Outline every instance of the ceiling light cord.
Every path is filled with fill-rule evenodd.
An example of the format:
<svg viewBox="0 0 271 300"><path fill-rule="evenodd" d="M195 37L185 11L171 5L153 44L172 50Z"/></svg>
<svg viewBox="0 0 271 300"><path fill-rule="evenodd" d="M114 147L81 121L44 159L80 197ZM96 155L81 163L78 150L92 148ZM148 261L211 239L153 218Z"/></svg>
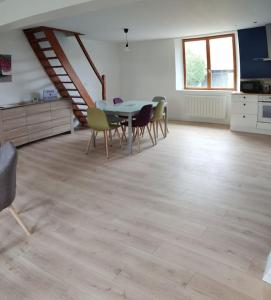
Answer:
<svg viewBox="0 0 271 300"><path fill-rule="evenodd" d="M129 51L130 50L129 47L128 35L129 29L128 28L124 28L125 38L125 46L124 50Z"/></svg>

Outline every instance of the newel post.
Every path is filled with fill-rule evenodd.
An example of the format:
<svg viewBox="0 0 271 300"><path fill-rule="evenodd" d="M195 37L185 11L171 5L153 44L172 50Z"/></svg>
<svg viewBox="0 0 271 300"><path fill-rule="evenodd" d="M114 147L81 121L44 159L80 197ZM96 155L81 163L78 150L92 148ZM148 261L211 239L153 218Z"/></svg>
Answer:
<svg viewBox="0 0 271 300"><path fill-rule="evenodd" d="M105 100L106 100L106 76L104 75L102 75L102 99Z"/></svg>

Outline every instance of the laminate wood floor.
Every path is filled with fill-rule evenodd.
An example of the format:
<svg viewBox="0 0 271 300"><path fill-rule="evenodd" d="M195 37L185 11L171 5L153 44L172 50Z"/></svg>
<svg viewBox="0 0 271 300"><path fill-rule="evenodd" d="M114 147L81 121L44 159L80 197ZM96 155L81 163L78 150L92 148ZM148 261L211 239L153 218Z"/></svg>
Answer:
<svg viewBox="0 0 271 300"><path fill-rule="evenodd" d="M160 138L156 147L152 147L147 135L142 145L142 152L138 154L135 147L133 156L127 156L126 152L119 149L117 138L114 142L110 160L105 159L103 139L99 138L97 148L87 156L83 153L90 134L87 130L46 140L20 148L18 168L17 198L14 204L24 221L34 232L29 239L6 211L0 213L0 300L7 300L154 300L271 300L271 286L261 281L267 256L271 248L271 136L265 136L233 133L224 127L208 125L170 124L170 134L166 140Z"/></svg>

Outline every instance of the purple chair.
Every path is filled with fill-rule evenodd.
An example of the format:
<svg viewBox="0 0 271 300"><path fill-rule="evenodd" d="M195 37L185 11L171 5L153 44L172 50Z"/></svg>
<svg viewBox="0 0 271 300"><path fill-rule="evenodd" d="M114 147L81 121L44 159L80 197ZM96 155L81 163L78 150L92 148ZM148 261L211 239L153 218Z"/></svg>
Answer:
<svg viewBox="0 0 271 300"><path fill-rule="evenodd" d="M120 98L114 98L113 101L114 104L119 104L125 102Z"/></svg>
<svg viewBox="0 0 271 300"><path fill-rule="evenodd" d="M132 124L134 136L134 140L138 139L137 140L139 153L140 151L140 137L142 137L145 129L146 127L147 129L152 142L153 146L155 145L154 140L151 133L149 126L152 117L153 111L153 106L154 105L150 104L142 107L140 111L135 117L136 118L132 120ZM124 126L128 126L128 122L124 122L126 123L123 123Z"/></svg>

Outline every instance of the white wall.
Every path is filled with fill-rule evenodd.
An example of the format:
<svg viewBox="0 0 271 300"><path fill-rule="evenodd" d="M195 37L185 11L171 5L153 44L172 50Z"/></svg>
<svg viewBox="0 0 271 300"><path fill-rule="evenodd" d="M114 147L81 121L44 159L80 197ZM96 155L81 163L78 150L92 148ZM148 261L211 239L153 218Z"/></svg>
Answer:
<svg viewBox="0 0 271 300"><path fill-rule="evenodd" d="M3 104L15 103L20 101L32 99L32 93L37 92L51 85L47 76L43 70L33 51L27 41L22 31L18 30L0 34L0 54L12 54L12 68L13 78L11 83L0 83L0 106Z"/></svg>
<svg viewBox="0 0 271 300"><path fill-rule="evenodd" d="M36 92L42 93L43 89L52 87L49 79L41 66L29 44L21 30L0 34L0 54L12 54L12 66L13 80L9 83L0 83L0 105L25 101L32 99L32 94ZM107 89L109 97L119 96L120 92L119 71L119 52L118 45L113 43L85 40L84 42L89 49L95 63L100 72L107 75ZM82 82L84 82L92 97L96 99L100 98L101 88L84 58L81 49L77 49L74 39L70 38L64 38L65 50L73 65L80 76Z"/></svg>
<svg viewBox="0 0 271 300"><path fill-rule="evenodd" d="M106 74L106 81L107 99L109 100L120 95L120 69L119 48L119 44L110 42L106 42L91 40L81 37L83 42L89 53L96 67L101 75ZM76 72L78 74L90 95L96 101L102 99L102 89L101 85L88 62L75 38L71 37L68 38L58 35L58 38L68 58Z"/></svg>
<svg viewBox="0 0 271 300"><path fill-rule="evenodd" d="M176 46L180 45L181 40L168 39L166 40L156 40L131 43L131 52L121 52L121 96L125 99L146 99L150 100L153 96L158 95L166 96L169 102L169 118L173 120L181 120L202 121L220 123L229 123L229 104L230 100L229 93L212 91L208 92L203 91L191 92L176 90L176 80L182 81L182 63L181 55L181 47L177 47L176 50L180 52L175 53ZM217 96L226 95L227 107L227 114L225 118L220 120L204 118L192 118L185 113L185 96L188 94L208 96ZM178 89L182 89L182 83L179 82ZM177 69L175 66L176 58L177 60Z"/></svg>

